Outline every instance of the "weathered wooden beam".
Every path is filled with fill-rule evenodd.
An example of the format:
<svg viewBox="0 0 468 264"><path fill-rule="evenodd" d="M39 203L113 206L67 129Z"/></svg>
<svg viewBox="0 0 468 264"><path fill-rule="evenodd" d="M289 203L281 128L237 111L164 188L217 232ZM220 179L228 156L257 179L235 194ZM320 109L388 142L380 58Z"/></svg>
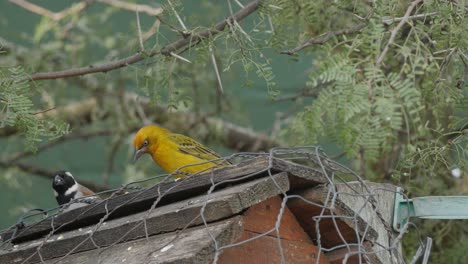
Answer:
<svg viewBox="0 0 468 264"><path fill-rule="evenodd" d="M380 184L368 182L350 182L346 183L337 183L333 187L325 186L319 186L314 188L293 192L301 196L309 201L319 204L321 206L314 206L296 198L288 201L288 206L297 218L306 231L314 240L318 239L314 217L319 217L320 243L324 248L330 248L342 245L359 243L363 239L370 242L373 246L362 251L367 252L366 257L372 260L372 263L392 263L392 257L385 249L390 247L391 233L390 227L395 187L389 184ZM333 193L328 197L330 189L328 188L333 188L337 194L333 210L324 210L322 215L322 206L330 207ZM393 259L394 263L398 263L397 259Z"/></svg>
<svg viewBox="0 0 468 264"><path fill-rule="evenodd" d="M316 222L313 218L322 216L319 222L320 238L320 244L325 247L329 248L346 243L355 243L360 239L357 235L356 230L360 236L365 235L366 240L375 241L378 236L377 232L371 227L358 215L355 216L355 212L345 203L339 197L335 200L334 209L331 211L327 209L322 212L323 206L330 206L331 196L327 198L329 187L321 186L315 188L294 192L294 194L298 195L309 201L321 205L319 206L314 206L298 198L293 198L288 201L288 206L300 222L306 231L313 240L318 240L318 235L316 231ZM357 222L352 218L354 215Z"/></svg>
<svg viewBox="0 0 468 264"><path fill-rule="evenodd" d="M87 251L62 259L52 259L45 262L47 264L75 264L90 263L111 264L122 263L127 264L156 263L160 264L167 263L212 263L215 253L212 239L208 233L209 232L217 242L219 247L231 243L241 235L242 229L240 217L235 217L230 219L204 227L199 227L188 229L178 234L174 232L167 234L153 236L116 245L111 247Z"/></svg>
<svg viewBox="0 0 468 264"><path fill-rule="evenodd" d="M279 159L272 159L271 162L267 156L261 156L234 166L226 167L203 174L185 178L176 182L158 184L148 189L141 191L115 197L99 204L82 207L59 215L52 220L48 218L18 231L13 243L30 240L40 237L50 232L53 228L61 227L56 232L62 232L79 228L97 223L103 216L110 212L109 219L117 218L147 210L160 197L159 193L163 196L158 205L163 205L198 195L205 192L211 187L213 183L217 184L249 181L258 178L268 176L268 172L275 173L284 171L289 173L289 175L295 179L300 178L307 181L312 186L326 182L325 177L318 171L309 167L296 164ZM10 239L13 231L7 233L1 234L3 241ZM221 185L216 188L221 188Z"/></svg>
<svg viewBox="0 0 468 264"><path fill-rule="evenodd" d="M254 204L289 190L289 184L287 173L283 172L278 174L217 191L208 196L206 194L160 207L148 212L143 212L108 221L97 229L95 226L86 227L64 233L51 236L38 252L37 247L43 242L43 238L17 245L13 251L0 254L0 263L11 263L15 260L28 263L39 262L41 258L45 260L100 247L106 247L113 244L182 229L188 226L194 226L204 224L200 215L202 208L206 202L203 214L207 223L230 217L241 212Z"/></svg>
<svg viewBox="0 0 468 264"><path fill-rule="evenodd" d="M375 183L366 181L364 182L352 182L336 184L336 189L340 194L340 198L349 208L358 213L361 218L379 234L374 243L371 239L371 246L367 251L367 256L372 259L372 263L381 263L385 264L402 263L399 259L401 255L401 242L393 243L398 234L394 232L391 227L393 216L393 211L396 186L384 183ZM372 194L374 202L369 203L363 195ZM392 248L392 250L386 250Z"/></svg>

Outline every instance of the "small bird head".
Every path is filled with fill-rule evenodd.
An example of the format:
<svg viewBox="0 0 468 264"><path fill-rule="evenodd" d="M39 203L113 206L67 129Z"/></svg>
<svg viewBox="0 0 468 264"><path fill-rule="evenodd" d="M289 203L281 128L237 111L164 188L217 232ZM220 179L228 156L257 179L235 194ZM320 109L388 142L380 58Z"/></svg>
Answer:
<svg viewBox="0 0 468 264"><path fill-rule="evenodd" d="M155 125L150 125L142 128L138 131L133 140L133 144L135 149L133 160L134 162L138 160L141 156L147 153L154 153L157 146L159 136L161 135L170 133L169 131L163 128L159 127Z"/></svg>
<svg viewBox="0 0 468 264"><path fill-rule="evenodd" d="M54 175L52 186L54 190L57 194L63 194L68 190L73 187L76 183L76 182L73 176L70 172L66 171L59 171Z"/></svg>

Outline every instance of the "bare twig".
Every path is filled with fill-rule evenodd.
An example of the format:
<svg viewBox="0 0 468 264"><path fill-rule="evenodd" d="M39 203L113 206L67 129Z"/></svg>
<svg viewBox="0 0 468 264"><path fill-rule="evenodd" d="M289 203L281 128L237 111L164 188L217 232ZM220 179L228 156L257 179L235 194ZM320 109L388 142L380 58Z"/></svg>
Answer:
<svg viewBox="0 0 468 264"><path fill-rule="evenodd" d="M183 29L184 31L188 31L187 28L178 13L173 6L170 0L167 0L168 3L175 15L179 23Z"/></svg>
<svg viewBox="0 0 468 264"><path fill-rule="evenodd" d="M131 3L117 0L97 0L98 2L107 4L116 7L127 10L136 12L136 11L144 13L151 16L155 16L159 15L163 12L163 8L155 8L148 5L138 4Z"/></svg>
<svg viewBox="0 0 468 264"><path fill-rule="evenodd" d="M411 3L411 4L406 11L404 16L402 18L398 25L391 31L391 34L389 39L387 43L379 57L377 59L375 64L380 65L385 57L389 49L390 45L392 45L394 41L397 34L402 27L408 20L413 10L419 3L423 2L423 0L416 0Z"/></svg>
<svg viewBox="0 0 468 264"><path fill-rule="evenodd" d="M304 88L306 89L302 89L302 91L294 95L282 97L275 100L276 102L291 101L295 101L303 97L309 97L316 98L318 95L320 90L319 89L315 89L313 90L309 88Z"/></svg>
<svg viewBox="0 0 468 264"><path fill-rule="evenodd" d="M457 52L458 48L456 47L454 48L449 49L450 51L444 58L440 65L440 67L438 79L440 80L441 77L444 73L451 60L451 59L456 52Z"/></svg>
<svg viewBox="0 0 468 264"><path fill-rule="evenodd" d="M145 42L157 33L159 32L159 27L160 29L161 22L158 18L158 16L156 16L156 17L153 24L148 30L144 32L140 31L141 33L141 39L139 35L139 37L138 40L133 40L130 42L132 43L127 46L128 50L129 50L133 51L135 46L136 45L142 46L141 43L143 43L143 48Z"/></svg>
<svg viewBox="0 0 468 264"><path fill-rule="evenodd" d="M211 54L211 58L218 83L218 86L220 94L223 94L224 92L222 83L221 78L217 64L213 49L212 48L210 45L209 50Z"/></svg>
<svg viewBox="0 0 468 264"><path fill-rule="evenodd" d="M35 115L42 114L50 111L56 109L56 107L52 107L52 108L47 109L36 112L32 115Z"/></svg>
<svg viewBox="0 0 468 264"><path fill-rule="evenodd" d="M161 22L159 19L156 19L154 23L150 28L150 29L145 32L142 37L143 38L143 42L147 40L151 37L158 32L159 32L159 29Z"/></svg>
<svg viewBox="0 0 468 264"><path fill-rule="evenodd" d="M244 5L238 0L233 0L242 8L244 8Z"/></svg>
<svg viewBox="0 0 468 264"><path fill-rule="evenodd" d="M173 31L178 32L183 38L187 37L191 35L189 34L182 29L179 28L169 23L164 19L163 20L162 16L157 16L157 18L160 22L160 23L165 25L172 29Z"/></svg>
<svg viewBox="0 0 468 264"><path fill-rule="evenodd" d="M191 61L173 52L171 52L170 55L178 59L179 59L188 63L192 63Z"/></svg>
<svg viewBox="0 0 468 264"><path fill-rule="evenodd" d="M335 36L352 34L359 31L367 25L367 22L362 22L350 28L336 31L330 31L317 37L313 37L311 38L300 46L290 50L286 50L279 52L282 54L292 55L308 47L316 44L321 45L325 43L333 37Z"/></svg>
<svg viewBox="0 0 468 264"><path fill-rule="evenodd" d="M171 52L175 52L180 49L192 44L197 43L201 40L215 35L221 32L226 28L228 20L240 21L257 10L263 0L255 0L250 3L233 15L216 24L212 29L197 34L193 34L188 38L182 38L166 46L160 50L156 50L147 54L137 53L129 57L98 65L79 68L68 69L63 71L35 73L30 76L27 80L40 80L51 79L66 78L100 72L106 72L124 67L141 61L149 57L152 57L156 55L161 54L168 56Z"/></svg>
<svg viewBox="0 0 468 264"><path fill-rule="evenodd" d="M144 51L145 49L143 43L143 39L141 27L140 23L139 12L140 11L136 10L136 17L137 27L139 43L140 47L140 51Z"/></svg>
<svg viewBox="0 0 468 264"><path fill-rule="evenodd" d="M423 20L427 18L427 17L434 16L438 15L438 12L430 12L432 13L421 14L407 17L406 19L409 20ZM405 17L399 17L397 18L383 19L382 22L388 25L390 25L396 22L398 22L402 21Z"/></svg>
<svg viewBox="0 0 468 264"><path fill-rule="evenodd" d="M281 141L274 140L264 134L256 132L250 129L213 117L210 117L205 120L207 127L207 133L215 131L223 138L222 143L228 148L234 149L238 151L253 151L264 150L271 147L284 145ZM140 110L136 107L137 111L143 112L147 116L152 116L152 122L160 123L164 126L170 129L177 128L178 133L189 133L194 130L189 126L199 119L199 114L192 112L182 112L170 113L165 107L152 105L148 99L132 93L125 93L123 96L127 104L141 107ZM70 104L66 107L58 108L47 113L38 115L39 116L43 115L49 117L59 113L63 114L62 120L82 126L92 122L91 118L92 114L98 106L96 98L90 98ZM86 138L87 136L116 134L115 129L111 131L107 130L92 132L78 132L67 135L39 147L39 151L49 148L59 143L72 138ZM0 129L0 136L12 135L18 132L16 129L5 129ZM15 161L31 154L28 153L14 155L8 160ZM138 126L127 127L129 132L137 131ZM109 114L105 113L99 117L105 119L109 117Z"/></svg>
<svg viewBox="0 0 468 264"><path fill-rule="evenodd" d="M49 18L55 21L59 21L68 16L75 13L79 12L87 7L92 1L89 0L80 2L71 6L71 7L65 9L59 12L53 12L40 6L36 5L25 0L9 0L10 2L15 4L29 11Z"/></svg>

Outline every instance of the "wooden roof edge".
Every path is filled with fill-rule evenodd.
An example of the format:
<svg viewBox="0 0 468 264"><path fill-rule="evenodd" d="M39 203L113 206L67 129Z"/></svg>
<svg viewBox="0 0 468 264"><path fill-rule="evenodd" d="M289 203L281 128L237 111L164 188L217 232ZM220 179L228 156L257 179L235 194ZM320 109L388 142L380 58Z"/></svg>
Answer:
<svg viewBox="0 0 468 264"><path fill-rule="evenodd" d="M103 247L109 246L116 242L121 243L149 236L157 235L203 224L203 220L199 216L202 208L206 202L204 209L205 220L209 223L232 217L253 205L290 189L287 174L283 172L272 176L258 179L215 192L209 196L202 195L157 208L149 213L143 212L108 221L95 230L95 226L91 226L52 235L41 248L42 259L49 259L67 254L73 248L75 253L95 249L96 246ZM42 237L17 245L13 251L0 253L0 263L9 263L14 260L20 259L24 260L31 256L31 262L38 260L40 256L36 255L37 247L45 239ZM90 239L90 233L93 233L93 240ZM142 225L144 218L147 226Z"/></svg>
<svg viewBox="0 0 468 264"><path fill-rule="evenodd" d="M180 233L172 233L152 236L147 239L143 238L127 242L110 247L103 250L96 250L84 251L76 254L71 258L66 259L66 264L75 264L88 263L90 259L95 260L100 263L103 259L107 263L124 263L131 260L131 263L211 263L215 257L216 253L213 247L213 237L216 241L219 248L232 243L239 237L243 230L241 218L235 215L234 217L204 226L195 227L185 230ZM61 258L56 258L45 261L46 264L56 263ZM211 235L208 234L207 229Z"/></svg>
<svg viewBox="0 0 468 264"><path fill-rule="evenodd" d="M158 184L145 190L135 192L124 195L117 196L99 204L82 207L66 212L62 213L55 218L54 222L59 224L68 223L68 227L62 230L69 230L93 224L109 211L114 211L110 217L115 218L144 211L151 207L155 200L159 197L158 193L164 194L164 198L159 200L159 204L163 205L181 200L205 192L212 186L213 182L220 188L223 182L228 182L231 184L239 183L267 176L271 173L288 172L291 182L297 182L297 179L308 182L307 186L314 185L325 182L326 178L316 170L312 168L276 158L271 159L267 156L261 156L235 165L223 168L199 175L196 175L174 182ZM28 239L30 233L31 226L27 226L26 228L18 231L13 242L17 243ZM15 230L1 234L3 241L10 239ZM46 219L32 225L50 225L50 219ZM75 220L78 218L82 220L78 225Z"/></svg>
<svg viewBox="0 0 468 264"><path fill-rule="evenodd" d="M335 183L333 186L321 185L306 189L292 191L291 194L295 194L300 196L308 201L316 204L316 210L311 210L304 207L304 202L299 199L288 201L288 205L306 231L315 232L315 220L313 223L307 222L311 219L319 218L325 228L328 220L333 218L333 227L328 230L319 229L321 233L324 232L321 237L321 244L329 248L333 248L350 242L354 243L370 243L370 249L366 251L366 255L373 259L372 263L391 263L392 256L392 252L383 249L390 246L397 234L391 229L391 224L396 186L386 183L378 183L367 181L355 181L353 182ZM324 205L326 205L324 215L321 215ZM346 243L342 239L346 239Z"/></svg>

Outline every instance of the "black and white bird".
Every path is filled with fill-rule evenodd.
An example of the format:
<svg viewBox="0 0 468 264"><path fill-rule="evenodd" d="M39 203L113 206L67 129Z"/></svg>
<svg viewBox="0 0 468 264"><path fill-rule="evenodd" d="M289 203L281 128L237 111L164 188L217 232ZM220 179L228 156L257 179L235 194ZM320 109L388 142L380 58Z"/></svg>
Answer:
<svg viewBox="0 0 468 264"><path fill-rule="evenodd" d="M60 206L68 203L74 199L85 197L87 201L99 200L95 193L86 187L78 183L70 172L66 171L59 171L55 173L52 185L54 192L55 197L57 201ZM91 203L85 202L78 202L70 205L67 209L68 210L84 206Z"/></svg>

